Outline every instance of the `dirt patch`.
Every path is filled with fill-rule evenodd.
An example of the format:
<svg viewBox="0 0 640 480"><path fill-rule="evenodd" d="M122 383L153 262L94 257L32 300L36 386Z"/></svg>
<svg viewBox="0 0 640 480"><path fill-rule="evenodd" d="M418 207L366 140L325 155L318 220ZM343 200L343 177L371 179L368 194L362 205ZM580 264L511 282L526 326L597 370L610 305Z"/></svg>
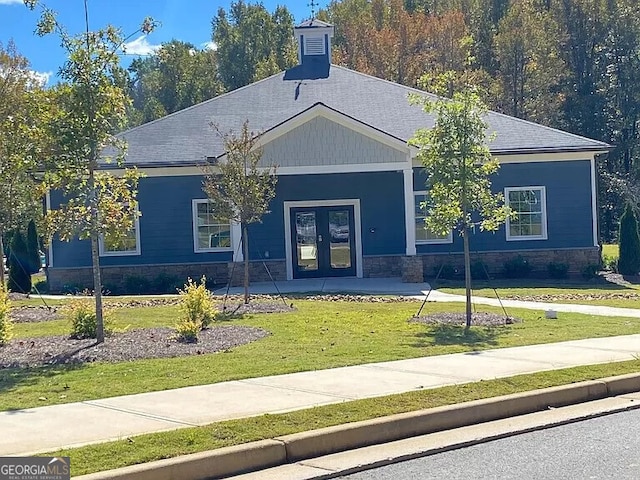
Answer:
<svg viewBox="0 0 640 480"><path fill-rule="evenodd" d="M208 328L199 333L197 343L182 343L175 340L173 328L161 328L138 329L112 335L107 337L105 343L97 344L94 339L73 339L67 336L51 336L13 339L8 345L0 348L0 368L21 367L35 367L61 364L99 362L123 362L143 359L176 357L180 356L197 355L219 352L255 341L270 335L266 330L254 327L227 325Z"/></svg>

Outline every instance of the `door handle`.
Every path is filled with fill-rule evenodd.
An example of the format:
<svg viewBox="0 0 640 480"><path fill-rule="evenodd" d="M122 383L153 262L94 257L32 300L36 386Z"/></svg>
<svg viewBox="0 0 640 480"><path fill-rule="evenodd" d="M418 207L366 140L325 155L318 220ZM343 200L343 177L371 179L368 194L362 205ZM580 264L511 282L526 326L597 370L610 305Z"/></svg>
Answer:
<svg viewBox="0 0 640 480"><path fill-rule="evenodd" d="M323 235L318 235L318 241L319 243L323 241L322 236Z"/></svg>

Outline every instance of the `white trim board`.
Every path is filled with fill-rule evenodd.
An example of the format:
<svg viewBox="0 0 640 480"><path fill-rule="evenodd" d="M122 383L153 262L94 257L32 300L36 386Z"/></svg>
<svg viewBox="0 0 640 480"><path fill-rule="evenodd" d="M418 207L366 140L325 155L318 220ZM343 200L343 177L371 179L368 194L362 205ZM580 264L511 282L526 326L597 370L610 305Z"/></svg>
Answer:
<svg viewBox="0 0 640 480"><path fill-rule="evenodd" d="M337 200L321 200L299 201L285 201L283 207L285 239L285 250L286 272L287 280L293 280L293 263L291 233L291 208L312 207L353 206L354 212L355 243L356 263L356 278L363 278L363 274L362 233L360 207L360 199L339 199Z"/></svg>

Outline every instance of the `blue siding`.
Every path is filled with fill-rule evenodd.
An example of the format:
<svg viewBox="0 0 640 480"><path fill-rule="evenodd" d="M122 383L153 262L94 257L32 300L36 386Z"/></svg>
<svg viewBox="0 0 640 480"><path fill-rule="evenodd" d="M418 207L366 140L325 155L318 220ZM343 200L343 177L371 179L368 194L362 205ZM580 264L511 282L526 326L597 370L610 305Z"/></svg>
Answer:
<svg viewBox="0 0 640 480"><path fill-rule="evenodd" d="M591 175L590 162L586 160L559 162L539 162L512 164L503 164L492 180L493 191L504 193L504 187L531 186L546 186L547 227L548 240L506 241L506 234L504 225L495 233L477 231L469 238L472 251L487 251L593 247L593 219L591 207ZM454 244L438 245L417 245L418 253L431 253L436 252L445 253L451 251L457 252L462 251L462 242L460 236L454 233ZM422 168L414 168L414 187L415 191L424 190L426 177Z"/></svg>
<svg viewBox="0 0 640 480"><path fill-rule="evenodd" d="M354 173L298 176L281 176L278 181L275 198L270 205L271 213L263 218L263 223L251 225L249 235L250 258L255 259L263 258L265 251L269 251L269 257L273 259L285 259L284 222L289 220L284 218L284 201L332 200L337 199L360 199L363 251L363 255L405 254L406 248L404 222L403 177L401 172L373 172L371 173Z"/></svg>
<svg viewBox="0 0 640 480"><path fill-rule="evenodd" d="M361 218L363 230L363 255L401 254L405 252L403 193L403 176L398 172L291 176L280 176L276 189L277 195L270 205L271 213L265 215L262 223L251 225L249 235L250 259L263 259L267 250L271 259L285 259L284 218L284 201L297 201L359 198L361 202ZM193 253L192 199L207 198L202 190L202 176L173 176L169 177L148 177L140 179L139 190L141 255L101 257L101 266L190 263L231 261L232 252ZM54 253L54 268L86 266L91 266L89 241L62 242L55 238L53 243ZM52 207L58 205L61 197L52 194Z"/></svg>
<svg viewBox="0 0 640 480"><path fill-rule="evenodd" d="M100 257L101 265L132 265L227 261L232 258L231 252L194 253L192 214L192 199L207 198L202 189L202 176L175 176L173 177L147 177L140 180L138 197L141 216L139 221L140 229L141 255L119 256L110 256ZM90 242L76 240L69 242L54 241L54 267L91 266ZM52 206L56 206L60 201L60 196L52 197Z"/></svg>

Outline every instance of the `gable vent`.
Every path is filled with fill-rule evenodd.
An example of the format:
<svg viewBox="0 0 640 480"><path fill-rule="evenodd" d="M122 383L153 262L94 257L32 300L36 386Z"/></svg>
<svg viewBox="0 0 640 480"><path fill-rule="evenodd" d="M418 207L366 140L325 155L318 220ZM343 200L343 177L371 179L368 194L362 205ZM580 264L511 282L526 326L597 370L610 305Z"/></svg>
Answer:
<svg viewBox="0 0 640 480"><path fill-rule="evenodd" d="M325 46L324 37L305 37L305 55L325 55Z"/></svg>

